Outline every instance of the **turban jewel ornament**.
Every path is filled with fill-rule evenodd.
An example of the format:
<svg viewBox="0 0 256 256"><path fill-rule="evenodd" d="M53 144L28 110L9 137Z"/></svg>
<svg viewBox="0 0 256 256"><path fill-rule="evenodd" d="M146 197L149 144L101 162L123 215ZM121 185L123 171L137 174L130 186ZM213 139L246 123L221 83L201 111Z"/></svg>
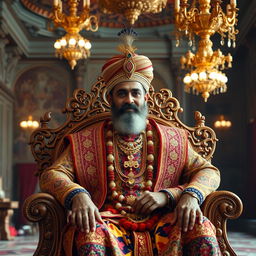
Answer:
<svg viewBox="0 0 256 256"><path fill-rule="evenodd" d="M122 53L115 56L106 61L106 62L102 68L102 76L107 86L107 95L114 87L114 86L122 82L136 81L141 83L146 92L148 92L150 84L153 78L153 70L152 63L148 57L141 55L135 54L136 48L132 44L137 34L133 29L129 29L125 28L118 34L121 40L122 40L122 44L118 46L118 50Z"/></svg>

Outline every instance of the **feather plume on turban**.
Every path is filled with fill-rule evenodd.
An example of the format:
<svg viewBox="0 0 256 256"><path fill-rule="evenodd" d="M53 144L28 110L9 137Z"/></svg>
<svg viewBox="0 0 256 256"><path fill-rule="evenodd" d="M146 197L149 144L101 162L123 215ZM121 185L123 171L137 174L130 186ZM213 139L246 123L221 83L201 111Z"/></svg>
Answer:
<svg viewBox="0 0 256 256"><path fill-rule="evenodd" d="M107 86L106 91L107 89L107 95L114 87L114 86L122 82L129 81L136 81L141 83L147 93L151 82L153 78L153 67L151 62L148 57L141 55L135 54L135 49L132 45L134 38L133 36L135 32L131 29L125 29L120 33L124 43L119 46L119 50L122 54L113 57L106 61L102 69L101 77L102 76Z"/></svg>

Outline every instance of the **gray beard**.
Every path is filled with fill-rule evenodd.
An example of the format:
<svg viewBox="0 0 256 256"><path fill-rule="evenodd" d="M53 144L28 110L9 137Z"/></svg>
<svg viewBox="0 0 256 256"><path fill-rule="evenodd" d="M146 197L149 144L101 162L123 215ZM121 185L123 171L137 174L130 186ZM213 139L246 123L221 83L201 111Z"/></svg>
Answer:
<svg viewBox="0 0 256 256"><path fill-rule="evenodd" d="M146 123L148 112L148 108L146 102L145 105L138 111L140 112L126 112L122 114L118 115L118 111L114 105L112 108L112 121L114 129L120 134L125 135L139 134L143 131L144 131L146 127Z"/></svg>

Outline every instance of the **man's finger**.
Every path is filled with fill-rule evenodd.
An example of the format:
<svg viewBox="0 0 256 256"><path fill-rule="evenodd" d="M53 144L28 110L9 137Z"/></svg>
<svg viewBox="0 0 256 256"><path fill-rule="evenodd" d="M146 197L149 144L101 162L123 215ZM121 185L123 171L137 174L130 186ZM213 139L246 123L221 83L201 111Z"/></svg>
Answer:
<svg viewBox="0 0 256 256"><path fill-rule="evenodd" d="M98 210L95 210L95 214L96 220L102 224L104 223L100 214Z"/></svg>
<svg viewBox="0 0 256 256"><path fill-rule="evenodd" d="M183 222L184 208L180 207L177 209L178 219L178 225L181 229L182 228Z"/></svg>
<svg viewBox="0 0 256 256"><path fill-rule="evenodd" d="M190 216L189 230L192 230L195 224L196 216L196 212L193 210L191 210L190 215Z"/></svg>
<svg viewBox="0 0 256 256"><path fill-rule="evenodd" d="M90 208L89 213L89 217L90 231L94 232L96 227L95 217L94 210L93 212Z"/></svg>
<svg viewBox="0 0 256 256"><path fill-rule="evenodd" d="M186 232L187 232L188 227L190 219L190 210L187 209L187 207L184 211L183 218L183 231Z"/></svg>
<svg viewBox="0 0 256 256"><path fill-rule="evenodd" d="M76 212L72 212L69 218L70 218L70 221L72 225L76 226Z"/></svg>
<svg viewBox="0 0 256 256"><path fill-rule="evenodd" d="M86 212L82 214L82 218L83 226L82 231L88 233L89 233L89 228L88 213Z"/></svg>
<svg viewBox="0 0 256 256"><path fill-rule="evenodd" d="M140 214L145 215L146 215L146 214L151 212L150 209L154 204L154 201L149 201L147 202L143 205L142 206L141 210L139 212Z"/></svg>
<svg viewBox="0 0 256 256"><path fill-rule="evenodd" d="M153 204L145 211L144 215L148 215L152 213L155 209L157 209L158 206L156 204Z"/></svg>
<svg viewBox="0 0 256 256"><path fill-rule="evenodd" d="M170 224L173 225L177 220L177 206L174 210L173 214L173 218L170 220Z"/></svg>
<svg viewBox="0 0 256 256"><path fill-rule="evenodd" d="M139 212L140 207L141 208L143 201L144 199L145 201L145 197L149 194L148 193L144 193L138 198L136 198L134 205L133 203L134 210L135 212Z"/></svg>
<svg viewBox="0 0 256 256"><path fill-rule="evenodd" d="M78 228L82 231L84 231L83 228L82 214L81 211L78 211L76 214L76 224L77 228Z"/></svg>
<svg viewBox="0 0 256 256"><path fill-rule="evenodd" d="M146 198L141 199L143 200L138 201L137 207L135 208L135 212L138 213L142 213L142 209L145 207L143 206L148 207L145 205L149 203L150 205L150 198L144 197Z"/></svg>
<svg viewBox="0 0 256 256"><path fill-rule="evenodd" d="M197 212L198 219L200 226L203 222L203 215L201 210L199 209Z"/></svg>
<svg viewBox="0 0 256 256"><path fill-rule="evenodd" d="M72 214L72 211L70 210L68 210L67 215L67 223L70 223L70 218Z"/></svg>

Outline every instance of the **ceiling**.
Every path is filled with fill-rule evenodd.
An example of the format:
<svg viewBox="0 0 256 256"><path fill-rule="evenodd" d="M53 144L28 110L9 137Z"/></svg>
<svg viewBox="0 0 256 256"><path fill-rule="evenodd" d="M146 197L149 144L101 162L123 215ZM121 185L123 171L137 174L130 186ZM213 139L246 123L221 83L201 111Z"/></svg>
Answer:
<svg viewBox="0 0 256 256"><path fill-rule="evenodd" d="M23 55L29 58L45 58L50 56L54 56L54 50L52 46L55 39L59 38L65 33L63 29L59 28L53 31L48 30L50 20L49 18L52 6L52 0L0 0L0 35L2 34L9 39L10 45L15 45L19 48ZM143 46L150 53L152 49L156 48L155 41L161 42L157 45L158 51L165 47L165 40L168 39L168 43L174 39L173 10L173 4L174 0L168 0L167 6L160 14L153 14L141 15L135 25L136 30L140 38L144 38L144 45L147 38L151 40L149 48ZM106 47L113 48L112 43L120 29L126 24L124 17L117 15L110 15L102 14L99 10L97 0L91 0L91 13L99 17L99 30L96 32L83 31L82 34L90 40L94 39L94 49L100 49ZM238 45L242 42L251 26L255 25L256 19L256 0L237 0L239 9L238 26L239 32L237 41ZM175 53L178 50L173 47L170 51ZM104 37L104 47L101 43ZM64 8L67 0L64 0ZM224 0L224 4L230 1Z"/></svg>
<svg viewBox="0 0 256 256"><path fill-rule="evenodd" d="M161 13L155 14L146 14L140 15L138 21L136 22L134 27L146 27L159 26L173 23L173 0L168 0L166 7ZM90 9L91 7L90 14L95 15L99 18L99 27L118 28L122 28L123 24L127 23L124 17L120 15L116 14L110 15L105 14L100 11L98 1L92 0L90 3ZM52 8L52 0L21 0L22 5L27 9L32 12L48 19L50 19ZM68 10L67 1L63 1L63 9ZM82 0L79 4L81 5Z"/></svg>

